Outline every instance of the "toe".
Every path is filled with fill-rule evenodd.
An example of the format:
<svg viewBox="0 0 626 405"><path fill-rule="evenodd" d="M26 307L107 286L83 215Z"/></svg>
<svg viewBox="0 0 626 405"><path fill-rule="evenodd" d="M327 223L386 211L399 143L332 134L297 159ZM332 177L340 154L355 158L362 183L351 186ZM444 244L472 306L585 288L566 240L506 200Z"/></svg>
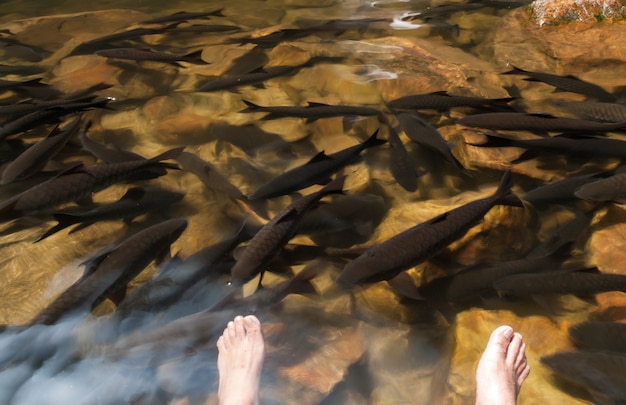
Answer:
<svg viewBox="0 0 626 405"><path fill-rule="evenodd" d="M217 347L219 352L224 352L226 349L224 345L224 337L222 336L220 336L216 344Z"/></svg>
<svg viewBox="0 0 626 405"><path fill-rule="evenodd" d="M506 362L512 370L516 368L516 362L520 353L522 346L523 342L522 337L519 333L515 333L508 346L506 354Z"/></svg>
<svg viewBox="0 0 626 405"><path fill-rule="evenodd" d="M492 350L502 354L506 353L514 333L512 327L507 325L503 325L495 329L490 336L486 350Z"/></svg>
<svg viewBox="0 0 626 405"><path fill-rule="evenodd" d="M234 328L236 336L236 337L240 338L245 337L246 333L244 325L244 321L242 316L236 316L233 322L234 324Z"/></svg>
<svg viewBox="0 0 626 405"><path fill-rule="evenodd" d="M521 386L530 373L530 367L527 363L523 370L520 374L518 374L517 385L518 387L522 387Z"/></svg>

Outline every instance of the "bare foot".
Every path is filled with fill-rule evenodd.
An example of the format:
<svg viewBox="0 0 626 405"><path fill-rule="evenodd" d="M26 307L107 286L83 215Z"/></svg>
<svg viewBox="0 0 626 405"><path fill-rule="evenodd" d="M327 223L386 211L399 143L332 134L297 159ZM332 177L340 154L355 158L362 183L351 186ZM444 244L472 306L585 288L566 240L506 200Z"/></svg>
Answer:
<svg viewBox="0 0 626 405"><path fill-rule="evenodd" d="M477 387L476 400L476 405L516 405L517 396L522 384L529 374L530 370L525 355L525 346L519 333L515 333L510 326L500 326L493 331L479 362L476 373L476 383Z"/></svg>
<svg viewBox="0 0 626 405"><path fill-rule="evenodd" d="M220 405L258 405L258 395L261 371L264 358L264 342L259 321L254 315L244 317L238 316L233 320L229 322L224 332L217 342L219 353L218 357L219 387L218 396Z"/></svg>

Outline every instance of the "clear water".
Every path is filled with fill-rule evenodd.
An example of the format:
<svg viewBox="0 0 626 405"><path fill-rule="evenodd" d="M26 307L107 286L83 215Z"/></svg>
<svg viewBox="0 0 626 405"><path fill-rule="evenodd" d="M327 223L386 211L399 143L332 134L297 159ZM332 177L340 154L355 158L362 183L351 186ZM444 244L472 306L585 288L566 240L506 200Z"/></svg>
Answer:
<svg viewBox="0 0 626 405"><path fill-rule="evenodd" d="M361 119L347 125L340 117L308 122L298 117L263 121L261 115L240 113L246 100L261 105L304 105L308 102L369 106L386 110L384 102L400 96L446 90L453 94L494 98L507 97L506 83L516 83L526 109L544 112L555 97L579 101L577 94L553 95L551 87L497 74L510 69L509 60L494 59L498 26L521 2L487 1L482 9L453 11L425 20L407 18L407 14L424 12L446 2L412 1L239 1L235 3L186 1L123 1L3 1L0 28L25 48L3 48L2 80L25 80L39 77L66 94L101 83L113 85L97 94L114 99L111 109L85 112L91 138L149 157L180 145L212 164L247 196L269 178L307 161L321 150L331 153L364 141L379 125L375 119ZM262 403L294 403L473 404L474 368L490 332L498 324L509 323L525 335L532 374L519 396L522 404L585 403L589 396L573 386L555 384L553 374L538 361L542 356L571 349L567 327L592 317L618 321L625 319L623 293L601 294L595 304L570 296L538 300L486 297L479 305L448 312L424 302L402 298L384 282L347 294L334 288L333 280L346 261L331 259L313 261L321 270L313 282L320 294L290 295L279 303L254 305L207 315L201 313L230 292L226 275L211 276L191 287L166 309L115 311L115 304L106 300L90 314L67 318L53 326L10 328L0 335L0 403L13 404L181 404L216 403L217 378L215 340L234 314L253 312L263 321L268 348L261 389ZM65 230L34 244L54 222L22 221L16 231L7 224L0 238L0 324L25 325L82 274L84 260L144 228L168 218L186 216L190 225L171 249L181 260L236 233L244 219L256 221L249 207L207 187L192 173L172 171L165 176L141 183L186 193L183 202L125 225L121 221L101 222L72 234ZM514 154L478 154L480 149L465 146L464 130L453 124L465 110L454 110L449 115L431 114L426 116L454 146L454 152L471 170L471 178L402 137L421 176L416 191L405 191L391 175L388 145L365 151L363 161L347 166L348 225L332 219L317 225L321 230L294 238L291 243L362 249L456 206L491 194ZM462 265L518 258L541 243L570 214L557 207L545 211L498 206L447 253L408 272L416 284L456 271ZM123 45L184 54L201 49L205 65L107 60L92 53L70 54L80 43L132 27L140 21L178 11L203 11L222 7L223 16L193 22L240 26L238 32L146 35ZM195 92L196 87L216 77L272 66L303 64L312 55L342 56L342 63L324 63L267 81L264 87L242 86L235 91ZM230 42L232 38L257 37L279 29L305 26L313 21L385 18L359 30L308 35L264 48ZM569 174L617 164L600 158L579 171L568 171L561 161L522 164L514 167L517 194ZM575 73L608 89L624 85L623 64L607 73L598 67L569 65L552 73ZM596 216L600 222L582 233L590 238L615 225L619 236L620 207L609 207ZM71 141L59 156L60 160L94 162L94 158ZM587 264L602 263L600 250L582 239L576 245ZM129 188L121 183L93 195L96 202L115 201ZM33 180L1 187L0 196L4 200L37 182ZM605 268L619 272L618 242L604 257ZM131 283L131 289L148 282L159 269L152 264ZM267 272L263 283L267 290L291 276ZM289 196L270 200L267 209L271 215L290 202ZM291 266L295 274L312 262L309 258ZM522 47L518 53L528 52L528 70L536 48ZM43 128L26 139L45 135ZM251 282L244 294L255 290Z"/></svg>

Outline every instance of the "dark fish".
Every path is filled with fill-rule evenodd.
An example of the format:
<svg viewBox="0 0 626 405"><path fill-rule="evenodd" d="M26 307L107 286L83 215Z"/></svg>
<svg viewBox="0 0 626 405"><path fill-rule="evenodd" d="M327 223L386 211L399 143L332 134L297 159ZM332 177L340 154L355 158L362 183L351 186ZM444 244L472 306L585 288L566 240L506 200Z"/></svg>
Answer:
<svg viewBox="0 0 626 405"><path fill-rule="evenodd" d="M487 142L481 144L467 143L470 145L480 147L518 147L528 149L533 153L528 154L526 153L519 158L514 163L530 158L547 153L594 157L595 156L604 156L620 158L626 158L626 141L612 138L604 138L581 136L565 136L545 137L533 139L519 140L496 135L484 134L487 138Z"/></svg>
<svg viewBox="0 0 626 405"><path fill-rule="evenodd" d="M419 287L419 294L431 301L442 302L463 303L484 293L494 293L493 284L498 279L517 274L535 273L540 269L557 269L570 254L571 248L571 243L566 243L559 248L545 255L534 257L528 257L487 266L475 266L450 276L438 278Z"/></svg>
<svg viewBox="0 0 626 405"><path fill-rule="evenodd" d="M551 103L556 106L564 109L582 118L592 120L607 122L615 122L626 121L626 104L585 101L569 101L559 100Z"/></svg>
<svg viewBox="0 0 626 405"><path fill-rule="evenodd" d="M80 123L81 117L79 116L61 130L57 126L52 130L46 138L34 144L12 162L4 168L0 182L1 185L7 184L16 180L21 180L27 178L40 171L52 157L56 155L76 132Z"/></svg>
<svg viewBox="0 0 626 405"><path fill-rule="evenodd" d="M286 117L293 117L306 118L308 123L321 118L335 117L340 116L377 116L381 113L378 109L360 106L338 105L331 105L320 103L309 102L307 106L260 106L248 101L244 100L242 101L249 107L238 112L243 113L257 113L262 112L269 113L261 119L268 120Z"/></svg>
<svg viewBox="0 0 626 405"><path fill-rule="evenodd" d="M0 115L6 115L11 116L28 114L33 112L51 107L61 106L64 104L71 104L79 102L92 102L96 96L84 96L86 97L72 98L66 98L60 99L56 98L51 100L38 101L32 100L33 99L14 104L0 106Z"/></svg>
<svg viewBox="0 0 626 405"><path fill-rule="evenodd" d="M236 283L244 283L255 277L259 272L263 272L266 266L272 259L294 235L305 212L326 195L336 193L342 193L345 176L341 176L329 183L320 190L302 197L298 199L275 215L271 220L260 229L247 245L231 270L231 280Z"/></svg>
<svg viewBox="0 0 626 405"><path fill-rule="evenodd" d="M349 30L358 30L362 32L368 28L371 23L378 22L387 21L387 18L375 18L347 19L336 19L320 22L306 22L308 26L300 28L290 28L282 29L260 37L249 37L232 40L233 42L240 43L252 43L265 48L274 47L284 41L293 41L311 35L323 33L333 33L337 35Z"/></svg>
<svg viewBox="0 0 626 405"><path fill-rule="evenodd" d="M476 97L458 96L450 95L445 91L434 92L434 93L405 96L387 102L388 107L396 109L433 109L441 112L449 110L455 107L473 107L477 108L484 107L497 107L509 109L508 104L516 98L506 98L488 99Z"/></svg>
<svg viewBox="0 0 626 405"><path fill-rule="evenodd" d="M126 192L118 201L112 203L99 206L87 212L77 214L59 213L52 213L53 217L58 223L41 236L37 241L40 241L57 232L73 225L79 224L69 232L72 233L90 226L99 221L117 220L122 219L128 224L137 216L159 209L164 209L165 207L183 199L184 194L163 189L153 188L133 187Z"/></svg>
<svg viewBox="0 0 626 405"><path fill-rule="evenodd" d="M158 17L140 22L140 24L154 24L174 22L179 22L186 21L192 19L202 19L206 17L216 16L223 17L222 8L204 12L188 12L182 11L171 14L166 16Z"/></svg>
<svg viewBox="0 0 626 405"><path fill-rule="evenodd" d="M390 170L394 178L398 183L402 187L407 191L412 192L416 191L418 187L418 174L415 163L412 159L395 129L388 125L389 131L388 139L390 148L389 151L389 162Z"/></svg>
<svg viewBox="0 0 626 405"><path fill-rule="evenodd" d="M49 85L41 82L42 78L37 78L22 82L18 81L0 80L0 90L3 91L11 89L22 87L48 87Z"/></svg>
<svg viewBox="0 0 626 405"><path fill-rule="evenodd" d="M540 358L541 362L561 377L587 389L594 399L592 403L597 404L621 404L626 398L626 356L617 353L586 351L563 352Z"/></svg>
<svg viewBox="0 0 626 405"><path fill-rule="evenodd" d="M560 76L546 73L527 71L513 66L513 69L502 74L513 74L529 76L523 80L532 81L539 81L555 87L560 91L564 91L578 93L597 100L602 101L612 102L616 101L616 97L599 86L582 80L573 76Z"/></svg>
<svg viewBox="0 0 626 405"><path fill-rule="evenodd" d="M188 152L182 152L177 158L183 169L194 174L210 189L224 194L233 199L246 199L242 192L235 186L211 164L205 161L196 155Z"/></svg>
<svg viewBox="0 0 626 405"><path fill-rule="evenodd" d="M622 204L626 204L626 173L619 173L593 181L588 182L582 185L575 191L574 195L579 198L592 201L605 201L616 202Z"/></svg>
<svg viewBox="0 0 626 405"><path fill-rule="evenodd" d="M233 297L229 296L212 306L209 310L214 311L229 309L236 309L241 312L254 313L260 309L264 309L280 302L287 296L291 294L310 295L317 295L318 291L311 281L319 272L319 267L325 263L322 261L312 261L303 269L293 277L270 288L259 288L255 293L244 298L237 299Z"/></svg>
<svg viewBox="0 0 626 405"><path fill-rule="evenodd" d="M196 91L203 92L207 92L227 89L244 85L253 85L258 84L275 77L293 75L302 69L307 67L311 67L319 63L335 63L343 61L346 58L340 57L318 56L313 56L305 63L298 65L292 65L276 66L260 68L248 73L218 78L210 81L200 86Z"/></svg>
<svg viewBox="0 0 626 405"><path fill-rule="evenodd" d="M111 144L103 144L95 141L86 135L88 128L86 128L78 133L78 137L81 143L83 149L89 152L97 158L107 163L117 163L135 160L140 160L145 159L141 156L129 151L122 150Z"/></svg>
<svg viewBox="0 0 626 405"><path fill-rule="evenodd" d="M626 121L611 123L603 123L595 121L561 117L545 114L516 113L512 112L496 112L489 113L469 115L457 120L458 124L470 127L477 127L495 130L521 130L534 131L543 133L548 132L605 132L626 129Z"/></svg>
<svg viewBox="0 0 626 405"><path fill-rule="evenodd" d="M382 221L389 209L383 197L375 194L363 194L361 195L351 195L339 196L328 203L321 203L306 213L298 228L298 234L305 234L319 246L330 246L338 248L347 248L354 245L364 243L370 239L376 228Z"/></svg>
<svg viewBox="0 0 626 405"><path fill-rule="evenodd" d="M228 264L227 272L232 265L229 252L240 243L250 238L243 225L233 236L203 249L184 260L174 260L173 268L161 271L156 277L133 290L119 305L117 312L124 315L134 311L148 311L152 312L159 311L179 301L190 288L203 280L213 280L221 276L218 271L223 264Z"/></svg>
<svg viewBox="0 0 626 405"><path fill-rule="evenodd" d="M589 321L572 326L569 330L569 334L572 341L578 348L582 349L604 351L610 351L626 353L626 323L610 322Z"/></svg>
<svg viewBox="0 0 626 405"><path fill-rule="evenodd" d="M428 7L418 11L407 13L402 16L402 21L411 21L446 17L458 12L464 12L477 10L485 7L485 5L477 3L456 3L452 4L444 4L433 7Z"/></svg>
<svg viewBox="0 0 626 405"><path fill-rule="evenodd" d="M180 147L170 150L150 159L137 160L86 167L79 166L68 170L53 178L35 186L3 202L0 206L0 218L6 220L21 216L23 214L52 208L60 204L73 201L79 201L115 183L137 178L145 179L158 177L165 174L167 168L178 168L171 164L160 162L163 160L176 158L184 148Z"/></svg>
<svg viewBox="0 0 626 405"><path fill-rule="evenodd" d="M576 199L575 192L582 186L601 178L607 175L602 173L592 173L568 177L543 185L529 191L520 197L534 205L545 204L556 204L565 202L569 202Z"/></svg>
<svg viewBox="0 0 626 405"><path fill-rule="evenodd" d="M340 287L347 288L360 284L367 284L390 279L435 255L451 243L460 238L472 227L495 205L505 205L522 206L521 202L511 191L511 175L508 170L503 176L498 188L491 196L471 202L415 226L383 242L368 248L365 253L346 265L335 281Z"/></svg>
<svg viewBox="0 0 626 405"><path fill-rule="evenodd" d="M187 220L183 218L175 218L158 224L137 233L129 238L113 249L94 258L97 267L87 272L85 276L71 286L38 315L31 323L31 325L41 324L52 325L65 315L78 310L95 307L110 295L118 291L122 288L145 268L153 260L159 261L169 254L170 246L180 236L187 226Z"/></svg>
<svg viewBox="0 0 626 405"><path fill-rule="evenodd" d="M215 33L222 32L241 31L243 29L241 27L233 25L221 24L192 24L194 25L181 26L173 27L167 30L168 35L180 33L204 33L211 32Z"/></svg>
<svg viewBox="0 0 626 405"><path fill-rule="evenodd" d="M363 143L353 146L332 154L328 155L321 151L306 163L289 170L275 177L266 183L260 186L253 194L249 196L249 200L267 199L289 194L315 184L319 184L329 180L330 176L345 166L354 162L358 159L361 152L365 149L383 144L386 141L377 139L378 129Z"/></svg>
<svg viewBox="0 0 626 405"><path fill-rule="evenodd" d="M439 153L444 159L458 168L461 172L468 173L467 171L451 152L450 148L437 129L417 115L403 113L396 116L402 128L410 139L419 144Z"/></svg>
<svg viewBox="0 0 626 405"><path fill-rule="evenodd" d="M43 123L47 123L56 121L61 117L70 113L82 111L94 108L105 108L110 99L103 99L96 101L91 101L67 103L62 103L58 105L47 107L22 116L16 119L3 124L0 128L0 140L5 138L11 135L26 131Z"/></svg>
<svg viewBox="0 0 626 405"><path fill-rule="evenodd" d="M119 32L90 40L80 44L71 52L69 56L91 53L98 50L102 50L106 45L122 41L134 39L146 35L151 35L163 33L172 28L176 27L179 23L178 22L169 25L156 28L136 28Z"/></svg>
<svg viewBox="0 0 626 405"><path fill-rule="evenodd" d="M194 64L208 64L201 57L202 49L185 55L179 55L170 53L153 51L149 49L123 48L113 48L101 50L95 52L97 55L109 58L139 61L155 61L176 64L181 61Z"/></svg>
<svg viewBox="0 0 626 405"><path fill-rule="evenodd" d="M494 282L493 287L500 295L517 296L529 296L535 294L545 294L549 293L560 294L571 294L575 295L586 296L602 292L613 291L622 291L626 292L626 275L614 274L591 273L584 271L564 271L558 272L527 274L522 274L505 277Z"/></svg>

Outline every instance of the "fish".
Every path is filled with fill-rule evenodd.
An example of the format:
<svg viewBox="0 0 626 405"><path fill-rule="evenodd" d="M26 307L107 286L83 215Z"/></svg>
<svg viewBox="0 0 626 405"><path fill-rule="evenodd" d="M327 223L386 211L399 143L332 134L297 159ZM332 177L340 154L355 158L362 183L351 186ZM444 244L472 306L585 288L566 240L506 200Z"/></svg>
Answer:
<svg viewBox="0 0 626 405"><path fill-rule="evenodd" d="M389 125L388 139L390 148L389 151L389 164L390 170L394 178L402 188L410 192L416 191L418 187L418 179L419 175L415 163L412 159L398 134L396 130Z"/></svg>
<svg viewBox="0 0 626 405"><path fill-rule="evenodd" d="M511 192L512 180L510 171L506 171L503 176L496 191L490 196L476 200L444 213L424 222L414 226L378 244L372 246L356 259L346 265L334 281L340 288L347 289L357 285L363 285L391 279L401 273L434 256L451 243L460 238L483 217L494 205L509 205L522 207L522 202Z"/></svg>
<svg viewBox="0 0 626 405"><path fill-rule="evenodd" d="M465 12L477 10L485 7L485 5L478 3L455 3L453 4L444 4L432 7L428 7L416 12L409 12L402 15L402 21L412 21L446 17L458 12Z"/></svg>
<svg viewBox="0 0 626 405"><path fill-rule="evenodd" d="M41 82L42 78L34 78L36 79L31 79L23 82L0 79L0 91L4 91L21 87L48 87L49 85Z"/></svg>
<svg viewBox="0 0 626 405"><path fill-rule="evenodd" d="M224 299L219 301L210 308L209 311L215 311L227 309L236 309L241 312L254 313L260 309L264 309L280 302L287 296L291 294L308 295L318 295L319 293L316 288L310 281L320 273L320 267L324 265L324 261L319 260L315 260L310 263L293 277L270 288L259 288L252 294L244 298L237 299L231 295L227 295Z"/></svg>
<svg viewBox="0 0 626 405"><path fill-rule="evenodd" d="M87 136L87 132L91 123L88 123L87 127L79 132L77 136L82 146L82 148L90 153L95 157L107 163L117 163L135 160L140 160L144 159L142 156L129 151L122 150L111 144L103 144L95 141Z"/></svg>
<svg viewBox="0 0 626 405"><path fill-rule="evenodd" d="M81 121L80 115L62 129L57 126L42 140L32 145L18 157L4 168L0 181L0 185L4 185L17 180L23 180L33 175L41 170L51 158L56 155L76 132Z"/></svg>
<svg viewBox="0 0 626 405"><path fill-rule="evenodd" d="M187 12L183 11L177 12L172 14L143 21L139 22L139 24L157 24L164 23L179 22L186 21L192 19L202 19L213 16L221 17L225 16L222 13L223 8L216 9L204 12Z"/></svg>
<svg viewBox="0 0 626 405"><path fill-rule="evenodd" d="M1 140L11 135L26 131L44 123L54 122L63 116L72 113L87 110L94 108L106 108L111 99L103 99L99 100L82 102L62 103L35 111L3 124L0 128L0 140Z"/></svg>
<svg viewBox="0 0 626 405"><path fill-rule="evenodd" d="M617 103L596 102L590 101L572 101L558 100L551 103L554 105L564 109L584 119L608 122L615 122L626 121L626 105Z"/></svg>
<svg viewBox="0 0 626 405"><path fill-rule="evenodd" d="M244 44L249 43L255 44L264 48L272 48L284 41L293 41L311 35L323 33L333 33L337 35L349 30L358 30L362 32L368 28L370 24L377 22L389 21L387 18L377 17L370 18L350 19L334 19L326 21L300 22L298 24L306 24L306 27L298 28L289 28L278 30L262 36L233 39L232 42Z"/></svg>
<svg viewBox="0 0 626 405"><path fill-rule="evenodd" d="M273 178L259 187L248 198L252 200L267 199L289 194L315 184L319 184L329 180L330 176L345 166L354 163L359 157L363 150L380 145L387 141L376 138L379 130L376 130L367 140L359 144L328 155L321 151L304 164L293 168Z"/></svg>
<svg viewBox="0 0 626 405"><path fill-rule="evenodd" d="M615 322L588 321L573 326L569 328L569 335L571 340L579 349L590 350L620 352L626 355L626 324Z"/></svg>
<svg viewBox="0 0 626 405"><path fill-rule="evenodd" d="M160 34L174 28L180 23L176 22L165 26L152 28L142 27L130 29L104 36L95 38L91 40L82 43L72 50L68 56L87 54L103 49L104 46L121 41L131 40L142 36L149 35Z"/></svg>
<svg viewBox="0 0 626 405"><path fill-rule="evenodd" d="M536 273L538 269L557 269L571 254L572 243L565 243L551 252L540 256L530 257L483 266L472 266L453 275L438 278L420 286L418 290L420 295L433 302L448 302L461 304L485 293L490 293L494 294L493 283L497 280L516 274Z"/></svg>
<svg viewBox="0 0 626 405"><path fill-rule="evenodd" d="M451 95L444 91L438 91L431 93L405 96L390 101L386 103L389 108L396 109L407 109L411 110L426 109L432 109L441 112L449 110L455 107L472 107L476 108L489 107L493 107L510 109L508 104L516 98L501 98L489 99L477 97L472 97Z"/></svg>
<svg viewBox="0 0 626 405"><path fill-rule="evenodd" d="M581 199L591 201L597 201L614 202L622 204L626 204L626 173L621 172L611 175L607 177L598 179L594 181L587 182L579 187L574 193L575 196Z"/></svg>
<svg viewBox="0 0 626 405"><path fill-rule="evenodd" d="M203 280L216 280L222 275L219 271L224 264L228 265L227 272L232 266L230 253L236 246L250 237L243 224L234 235L214 244L204 248L184 260L174 260L174 264L169 265L151 280L133 290L120 304L116 312L123 317L134 311L157 312L179 301L189 289Z"/></svg>
<svg viewBox="0 0 626 405"><path fill-rule="evenodd" d="M520 75L529 76L523 80L532 81L539 81L554 87L561 91L573 92L599 101L616 102L616 97L599 86L582 80L572 75L562 76L546 73L529 71L518 68L513 65L513 69L501 74L514 75Z"/></svg>
<svg viewBox="0 0 626 405"><path fill-rule="evenodd" d="M402 128L410 139L414 142L438 153L448 162L453 165L459 170L466 174L470 173L452 153L449 147L437 129L417 115L413 114L402 113L396 116Z"/></svg>
<svg viewBox="0 0 626 405"><path fill-rule="evenodd" d="M382 221L389 209L388 204L382 196L374 194L362 194L360 195L351 195L339 196L328 203L321 203L312 209L307 211L299 225L297 233L306 235L319 246L329 246L343 248L347 248L356 244L366 243L370 239L376 228Z"/></svg>
<svg viewBox="0 0 626 405"><path fill-rule="evenodd" d="M199 86L195 91L202 92L208 92L228 89L244 85L257 85L272 78L283 76L289 76L294 75L302 69L313 66L320 63L336 63L346 60L342 57L320 56L313 56L304 63L297 65L286 65L266 67L259 68L247 73L217 78L207 82Z"/></svg>
<svg viewBox="0 0 626 405"><path fill-rule="evenodd" d="M97 51L94 53L99 56L116 59L122 59L138 61L155 61L169 63L179 66L181 61L193 64L209 64L201 59L202 49L185 55L181 55L164 52L159 52L148 49L126 48L112 48Z"/></svg>
<svg viewBox="0 0 626 405"><path fill-rule="evenodd" d="M63 203L82 200L88 197L93 193L102 190L115 183L137 178L145 179L158 177L166 174L166 168L174 169L178 166L160 161L176 158L185 147L179 147L167 151L150 159L137 160L86 167L79 165L71 168L44 182L22 192L0 204L0 221L4 221L18 217L24 214L52 208Z"/></svg>
<svg viewBox="0 0 626 405"><path fill-rule="evenodd" d="M622 291L626 292L626 275L616 274L607 274L594 272L580 271L561 271L557 272L512 275L496 280L493 284L493 288L502 296L514 296L521 297L530 296L534 294L571 294L579 296L587 296L602 292L615 291Z"/></svg>
<svg viewBox="0 0 626 405"><path fill-rule="evenodd" d="M323 118L342 116L378 116L381 112L375 108L360 106L338 105L330 105L322 103L309 102L307 106L260 106L246 100L242 101L249 107L238 112L243 113L269 113L262 118L262 120L269 120L287 117L291 117L306 118L306 122L312 122L318 119Z"/></svg>
<svg viewBox="0 0 626 405"><path fill-rule="evenodd" d="M541 358L541 363L549 368L559 376L567 380L585 388L591 395L595 404L613 404L622 403L626 398L626 355L608 352L582 351L575 352L561 352Z"/></svg>
<svg viewBox="0 0 626 405"><path fill-rule="evenodd" d="M153 260L162 261L165 256L169 254L171 244L176 241L187 227L187 220L183 218L174 218L149 227L133 235L114 248L99 255L91 260L98 265L92 269L88 269L83 277L71 286L42 311L30 322L30 326L39 324L52 325L65 316L76 311L87 308L92 309L112 294L120 290L143 270Z"/></svg>
<svg viewBox="0 0 626 405"><path fill-rule="evenodd" d="M580 175L572 176L559 180L548 183L530 190L521 196L522 200L526 201L534 205L553 204L557 204L565 202L570 202L576 200L575 192L582 186L608 175L602 172L595 172Z"/></svg>
<svg viewBox="0 0 626 405"><path fill-rule="evenodd" d="M33 99L26 100L19 103L0 106L0 115L12 116L23 115L50 107L60 106L64 104L70 104L80 102L88 102L92 101L97 97L92 95L93 96L87 96L67 98L38 101Z"/></svg>
<svg viewBox="0 0 626 405"><path fill-rule="evenodd" d="M218 171L216 167L192 153L187 152L183 152L175 159L180 163L183 170L193 173L210 189L224 194L233 199L247 200L247 199L241 191L235 186L223 175Z"/></svg>
<svg viewBox="0 0 626 405"><path fill-rule="evenodd" d="M79 230L84 229L99 221L106 221L122 219L125 223L129 223L138 216L158 209L162 209L183 199L184 194L177 192L156 188L132 187L117 201L109 204L105 204L83 213L52 213L52 217L59 223L47 231L35 242L38 242L57 232L74 225L78 224L68 233L73 233Z"/></svg>
<svg viewBox="0 0 626 405"><path fill-rule="evenodd" d="M517 163L523 160L535 157L540 154L553 153L574 156L583 156L592 157L597 156L614 157L622 159L626 158L626 141L613 138L603 138L587 136L568 136L564 135L521 140L490 134L483 134L487 137L487 142L481 144L468 142L468 145L480 147L516 147L528 149L530 150L512 163Z"/></svg>
<svg viewBox="0 0 626 405"><path fill-rule="evenodd" d="M599 133L626 129L626 121L608 123L572 118L558 117L548 114L523 113L509 112L494 112L479 114L469 115L457 120L457 124L470 127L477 127L495 130L521 130L534 131L543 133L548 132L554 132L587 133L592 132Z"/></svg>
<svg viewBox="0 0 626 405"><path fill-rule="evenodd" d="M304 214L308 210L323 197L330 194L339 194L343 192L343 186L346 176L340 176L326 185L318 191L299 198L278 213L256 233L246 246L231 270L231 283L242 284L250 280L260 273L264 272L265 268L269 263L280 251L287 242L293 237Z"/></svg>

